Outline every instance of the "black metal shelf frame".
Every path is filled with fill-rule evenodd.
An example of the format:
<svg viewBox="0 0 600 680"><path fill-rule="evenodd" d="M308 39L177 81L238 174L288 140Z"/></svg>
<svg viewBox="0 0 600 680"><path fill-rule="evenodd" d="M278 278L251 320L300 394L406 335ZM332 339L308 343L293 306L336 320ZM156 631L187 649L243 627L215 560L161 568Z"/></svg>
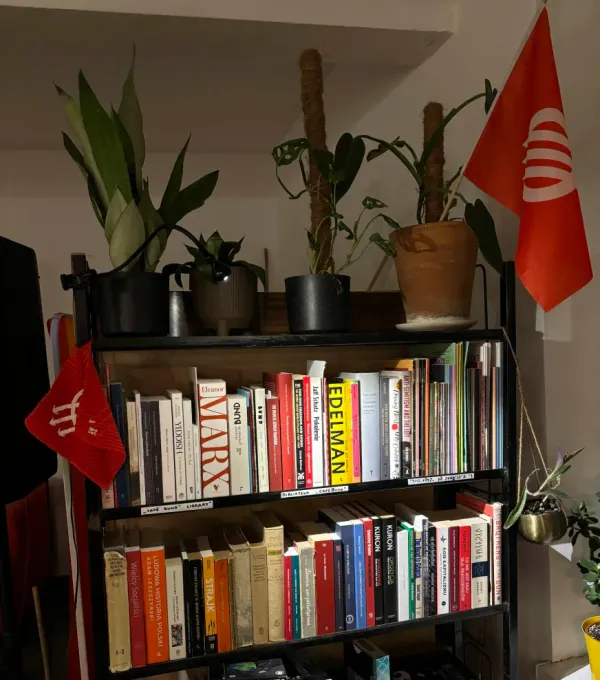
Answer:
<svg viewBox="0 0 600 680"><path fill-rule="evenodd" d="M379 626L357 631L346 631L327 636L247 648L225 653L151 665L112 675L108 669L108 649L101 539L92 522L88 533L91 592L92 625L94 645L96 680L127 680L217 663L283 653L287 648L306 648L317 645L347 642L356 638L434 626L439 641L449 645L459 657L462 651L462 623L466 620L497 614L503 616L503 680L514 680L518 677L517 630L516 535L515 528L503 532L502 549L502 604L491 607ZM371 346L446 343L466 341L510 340L514 348L516 343L515 316L515 264L507 261L504 265L501 282L501 329L452 332L427 332L411 333L300 335L164 338L94 338L93 343L94 352L209 349L270 349L285 348ZM418 485L433 487L436 498L441 506L448 503L457 486L469 482L501 480L501 498L505 512L516 503L517 471L516 448L516 371L507 349L504 364L504 468L500 470L480 471L465 479L450 475L443 478L428 478L348 485L347 493L377 493L384 490L408 488ZM74 290L75 328L77 345L81 346L93 338L93 311L89 294L85 289ZM214 508L285 500L300 496L282 497L280 492L213 499ZM140 507L100 511L100 522L165 513L174 510L166 506L155 506L143 513ZM87 485L88 515L98 511L98 490L91 484ZM72 274L81 274L89 268L84 255L72 255ZM313 496L342 493L333 489Z"/></svg>

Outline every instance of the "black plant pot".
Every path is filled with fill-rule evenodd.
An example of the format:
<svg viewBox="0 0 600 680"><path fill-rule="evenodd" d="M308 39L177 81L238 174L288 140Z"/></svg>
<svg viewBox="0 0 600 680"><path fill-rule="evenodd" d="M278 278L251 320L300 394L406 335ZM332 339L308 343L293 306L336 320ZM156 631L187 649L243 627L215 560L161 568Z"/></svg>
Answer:
<svg viewBox="0 0 600 680"><path fill-rule="evenodd" d="M338 276L326 275L308 275L285 278L286 300L289 330L293 334L340 332L348 330L349 320L350 277L342 275Z"/></svg>
<svg viewBox="0 0 600 680"><path fill-rule="evenodd" d="M119 273L98 276L93 285L92 292L98 316L98 324L101 333L106 336L122 335L135 336L165 336L169 334L169 278L166 274L151 272L117 272Z"/></svg>

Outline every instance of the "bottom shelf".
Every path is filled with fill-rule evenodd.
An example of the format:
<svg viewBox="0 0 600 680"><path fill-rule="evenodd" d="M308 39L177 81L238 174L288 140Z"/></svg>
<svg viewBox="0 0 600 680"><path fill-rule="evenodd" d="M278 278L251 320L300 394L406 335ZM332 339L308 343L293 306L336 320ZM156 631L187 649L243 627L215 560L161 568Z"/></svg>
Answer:
<svg viewBox="0 0 600 680"><path fill-rule="evenodd" d="M345 631L329 635L257 646L246 647L238 650L195 657L134 668L128 671L109 675L116 680L139 678L169 673L216 663L225 663L268 656L272 657L283 654L287 650L345 642L355 639L429 627L483 617L506 612L509 607L505 604L466 611L381 625L369 628Z"/></svg>

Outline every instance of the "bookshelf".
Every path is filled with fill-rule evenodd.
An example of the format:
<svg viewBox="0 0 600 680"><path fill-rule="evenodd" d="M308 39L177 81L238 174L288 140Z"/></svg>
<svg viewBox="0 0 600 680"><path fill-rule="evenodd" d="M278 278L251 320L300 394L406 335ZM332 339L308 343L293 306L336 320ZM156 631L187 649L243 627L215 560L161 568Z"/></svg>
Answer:
<svg viewBox="0 0 600 680"><path fill-rule="evenodd" d="M421 629L433 629L437 642L451 648L459 658L464 657L463 621L496 615L502 617L503 678L517 679L517 621L516 530L502 533L502 603L494 606L347 631L305 639L242 648L237 650L151 665L115 674L109 673L101 535L107 522L113 522L169 529L192 523L197 528L214 509L222 514L243 512L243 508L260 506L291 515L305 503L318 507L363 498L382 500L389 494L430 493L438 509L453 508L455 491L473 485L493 493L502 502L504 514L516 501L516 377L514 365L507 350L503 376L504 418L503 468L451 475L361 483L338 487L234 496L182 503L100 510L98 489L73 469L71 479L78 502L74 510L81 587L80 594L86 635L87 663L96 680L142 678L206 665L281 654L288 648L307 648L350 641L357 638L394 634ZM84 287L74 291L75 328L78 346L92 340L96 357L126 370L143 369L158 363L176 370L178 366L228 364L241 381L252 380L264 370L293 370L310 358L318 357L332 363L332 371L345 364L367 371L383 359L393 357L400 346L475 341L505 341L502 329L453 332L346 334L168 338L94 338L90 295ZM502 274L500 304L502 326L515 346L515 275L513 263L506 263ZM72 272L75 276L85 273L88 267L85 255L72 255Z"/></svg>

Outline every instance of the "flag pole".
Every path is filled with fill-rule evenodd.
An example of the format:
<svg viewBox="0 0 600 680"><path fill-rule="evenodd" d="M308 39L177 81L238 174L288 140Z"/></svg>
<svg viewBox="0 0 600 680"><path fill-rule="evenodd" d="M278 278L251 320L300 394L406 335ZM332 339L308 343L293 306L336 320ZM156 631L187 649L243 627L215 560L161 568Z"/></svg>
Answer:
<svg viewBox="0 0 600 680"><path fill-rule="evenodd" d="M489 118L511 73L515 66L536 24L543 10L546 8L548 0L541 0L527 30L524 35L522 42L516 53L504 79L501 87L487 115ZM453 190L449 197L439 221L443 222L447 216L451 206L460 188L464 175L465 171L477 145L477 140L474 145L468 158L464 164L458 177L455 181ZM367 292L371 292L384 269L389 257L388 255L384 255L372 279L367 288Z"/></svg>

